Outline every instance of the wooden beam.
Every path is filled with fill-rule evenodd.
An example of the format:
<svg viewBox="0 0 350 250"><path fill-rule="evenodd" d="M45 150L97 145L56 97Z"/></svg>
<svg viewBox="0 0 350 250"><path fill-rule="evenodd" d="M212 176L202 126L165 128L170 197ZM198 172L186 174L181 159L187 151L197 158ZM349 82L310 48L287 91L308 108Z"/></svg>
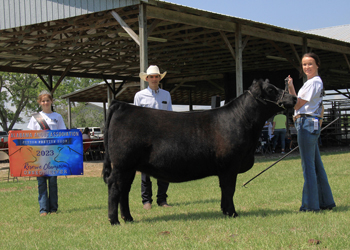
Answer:
<svg viewBox="0 0 350 250"><path fill-rule="evenodd" d="M222 87L218 85L218 84L211 80L207 80L208 82L217 88L222 91L224 91L226 90Z"/></svg>
<svg viewBox="0 0 350 250"><path fill-rule="evenodd" d="M348 45L347 47L345 46L334 44L333 44L326 42L319 41L311 39L307 39L307 43L308 47L318 49L340 53L345 54L349 54L350 56L350 48Z"/></svg>
<svg viewBox="0 0 350 250"><path fill-rule="evenodd" d="M174 88L170 91L170 94L174 93L175 91L176 90L182 86L186 81L182 81L184 82L181 82Z"/></svg>
<svg viewBox="0 0 350 250"><path fill-rule="evenodd" d="M158 19L154 20L150 26L149 25L148 29L147 33L149 34L152 34L153 30L157 27L158 24L162 22L162 20L156 20Z"/></svg>
<svg viewBox="0 0 350 250"><path fill-rule="evenodd" d="M229 40L228 39L226 35L223 31L220 31L221 36L222 36L225 43L229 50L230 50L231 54L232 55L234 60L235 60L235 52L231 45Z"/></svg>
<svg viewBox="0 0 350 250"><path fill-rule="evenodd" d="M350 64L346 54L343 54L346 62L348 66L349 70L350 68Z"/></svg>
<svg viewBox="0 0 350 250"><path fill-rule="evenodd" d="M294 62L290 57L290 56L285 53L274 41L270 40L269 41L278 52L286 59L287 59L287 60L295 69L299 70L299 66L294 63Z"/></svg>
<svg viewBox="0 0 350 250"><path fill-rule="evenodd" d="M140 69L140 72L145 72L148 66L148 44L147 40L148 36L147 29L147 17L148 7L146 4L143 4L139 5L139 38L140 40L139 47ZM148 87L148 83L140 78L140 90L144 89Z"/></svg>
<svg viewBox="0 0 350 250"><path fill-rule="evenodd" d="M188 25L206 28L215 30L219 30L231 32L235 32L235 23L213 19L207 18L205 17L192 15L176 11L168 10L152 6L148 6L147 10L147 14L149 18L153 18L160 19L176 23L188 24Z"/></svg>
<svg viewBox="0 0 350 250"><path fill-rule="evenodd" d="M166 80L166 84L173 83L171 84L182 82L195 82L202 81L210 79L223 79L224 77L224 75L222 74L214 74L210 75L204 75L192 77L173 78Z"/></svg>
<svg viewBox="0 0 350 250"><path fill-rule="evenodd" d="M241 26L243 25L237 24L236 25L235 39L236 59L236 95L237 97L243 94L243 73L242 54L243 50L242 49L242 39Z"/></svg>
<svg viewBox="0 0 350 250"><path fill-rule="evenodd" d="M69 71L69 70L74 66L70 64L70 65L67 66L64 72L63 71L59 79L52 90L51 92L53 95L55 91L62 81Z"/></svg>
<svg viewBox="0 0 350 250"><path fill-rule="evenodd" d="M140 42L139 37L126 23L115 11L111 11L112 16L116 19L121 26L130 36L140 47ZM142 6L145 4L140 5Z"/></svg>
<svg viewBox="0 0 350 250"><path fill-rule="evenodd" d="M48 84L41 74L37 73L39 74L37 74L38 76L47 88L51 91L49 84Z"/></svg>
<svg viewBox="0 0 350 250"><path fill-rule="evenodd" d="M242 44L242 49L243 51L248 42L250 38L249 34L248 37L247 35Z"/></svg>
<svg viewBox="0 0 350 250"><path fill-rule="evenodd" d="M296 58L297 58L299 65L301 62L301 60L299 55L294 45L295 44L290 44L290 46L292 49ZM300 72L300 67L299 70Z"/></svg>
<svg viewBox="0 0 350 250"><path fill-rule="evenodd" d="M72 128L72 124L71 109L71 103L69 98L67 98L68 106L68 129L71 129Z"/></svg>
<svg viewBox="0 0 350 250"><path fill-rule="evenodd" d="M248 35L254 37L262 38L268 40L278 41L279 42L290 43L298 45L302 45L302 38L297 36L276 32L264 29L258 28L252 26L242 25L242 35Z"/></svg>

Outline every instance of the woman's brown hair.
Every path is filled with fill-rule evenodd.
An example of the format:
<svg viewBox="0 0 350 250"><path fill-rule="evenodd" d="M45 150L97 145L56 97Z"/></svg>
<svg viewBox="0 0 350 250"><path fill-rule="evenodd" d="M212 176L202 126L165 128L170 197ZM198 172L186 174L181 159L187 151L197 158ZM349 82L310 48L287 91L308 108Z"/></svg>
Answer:
<svg viewBox="0 0 350 250"><path fill-rule="evenodd" d="M53 101L53 97L52 97L51 93L45 90L41 91L38 97L37 102L39 105L41 102L42 98L46 96L52 101Z"/></svg>

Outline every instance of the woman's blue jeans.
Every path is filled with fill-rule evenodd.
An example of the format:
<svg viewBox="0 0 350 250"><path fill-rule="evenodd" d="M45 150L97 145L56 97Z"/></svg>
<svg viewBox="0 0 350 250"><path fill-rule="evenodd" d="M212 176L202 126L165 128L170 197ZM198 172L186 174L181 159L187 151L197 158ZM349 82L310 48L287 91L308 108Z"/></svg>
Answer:
<svg viewBox="0 0 350 250"><path fill-rule="evenodd" d="M315 129L315 121L316 117L300 117L295 122L295 127L298 132L298 141L301 157L304 180L302 199L302 204L299 211L319 211L320 209L329 209L336 206L333 197L332 193L324 167L321 158L318 145L318 139L320 135L320 129L319 120L317 129Z"/></svg>
<svg viewBox="0 0 350 250"><path fill-rule="evenodd" d="M58 197L57 180L57 176L51 176L49 177L37 177L38 185L38 190L39 194L38 199L40 207L40 213L56 212L58 208ZM47 180L49 184L49 191L48 193L47 186Z"/></svg>

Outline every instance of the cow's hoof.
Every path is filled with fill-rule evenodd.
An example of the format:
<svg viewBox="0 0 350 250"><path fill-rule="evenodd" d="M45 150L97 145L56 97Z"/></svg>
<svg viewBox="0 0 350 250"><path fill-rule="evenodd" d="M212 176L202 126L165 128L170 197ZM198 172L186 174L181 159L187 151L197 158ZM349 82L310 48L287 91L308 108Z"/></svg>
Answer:
<svg viewBox="0 0 350 250"><path fill-rule="evenodd" d="M133 217L129 216L131 217L122 217L122 219L126 222L133 222Z"/></svg>
<svg viewBox="0 0 350 250"><path fill-rule="evenodd" d="M239 216L238 215L236 212L231 212L223 211L223 214L227 216L235 218Z"/></svg>
<svg viewBox="0 0 350 250"><path fill-rule="evenodd" d="M108 220L109 220L112 226L116 225L120 225L120 224L119 220L113 220L109 218Z"/></svg>

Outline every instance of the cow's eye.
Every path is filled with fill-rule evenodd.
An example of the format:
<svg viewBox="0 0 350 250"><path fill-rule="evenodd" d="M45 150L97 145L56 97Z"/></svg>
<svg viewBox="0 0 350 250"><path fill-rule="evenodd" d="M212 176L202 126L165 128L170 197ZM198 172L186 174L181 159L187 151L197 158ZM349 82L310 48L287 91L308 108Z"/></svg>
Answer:
<svg viewBox="0 0 350 250"><path fill-rule="evenodd" d="M268 94L271 95L277 95L278 93L276 89L274 88L269 88L267 91Z"/></svg>

